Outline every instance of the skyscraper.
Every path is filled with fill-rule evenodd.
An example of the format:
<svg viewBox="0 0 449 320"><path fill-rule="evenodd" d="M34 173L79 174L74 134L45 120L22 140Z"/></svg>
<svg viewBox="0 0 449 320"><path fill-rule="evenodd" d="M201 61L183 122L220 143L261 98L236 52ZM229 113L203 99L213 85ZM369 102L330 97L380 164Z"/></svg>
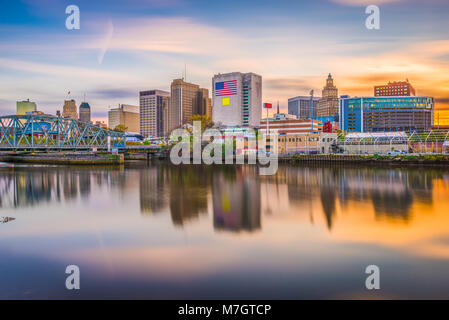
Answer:
<svg viewBox="0 0 449 320"><path fill-rule="evenodd" d="M316 117L316 112L318 101L322 98L318 97L313 97L313 113L312 115L311 100L311 96L298 96L293 98L288 99L288 114L294 115L299 119L304 119L302 120L313 118L311 117Z"/></svg>
<svg viewBox="0 0 449 320"><path fill-rule="evenodd" d="M91 121L91 110L90 105L86 102L82 102L79 108L79 121L87 123L90 123Z"/></svg>
<svg viewBox="0 0 449 320"><path fill-rule="evenodd" d="M78 119L78 115L77 108L75 100L71 99L72 100L65 100L64 102L62 116L66 118L76 119L77 120Z"/></svg>
<svg viewBox="0 0 449 320"><path fill-rule="evenodd" d="M170 93L162 90L150 90L148 91L143 91L139 93L140 101L140 133L145 137L149 136L149 135L157 137L165 136L168 129L166 119L167 115L163 113L168 111L168 105L170 101Z"/></svg>
<svg viewBox="0 0 449 320"><path fill-rule="evenodd" d="M214 75L212 82L213 94L212 113L212 119L214 123L224 126L232 126L259 127L261 118L262 104L262 77L253 73L246 73L235 72L231 73Z"/></svg>
<svg viewBox="0 0 449 320"><path fill-rule="evenodd" d="M322 91L322 99L319 100L317 107L317 111L316 116L319 117L324 117L333 116L338 114L339 107L338 88L334 85L332 77L330 73L326 81L326 85Z"/></svg>
<svg viewBox="0 0 449 320"><path fill-rule="evenodd" d="M386 85L376 86L374 88L374 94L376 97L379 96L415 96L415 90L412 85L408 82L408 78L406 81L394 82L390 82Z"/></svg>
<svg viewBox="0 0 449 320"><path fill-rule="evenodd" d="M37 111L36 104L35 102L30 102L28 98L26 101L17 101L16 104L16 114L19 115L26 115L27 113L31 113Z"/></svg>
<svg viewBox="0 0 449 320"><path fill-rule="evenodd" d="M358 97L352 98L345 96L340 99L340 113L341 129L348 132L375 132L428 130L434 125L434 99L431 97L420 96L408 97Z"/></svg>
<svg viewBox="0 0 449 320"><path fill-rule="evenodd" d="M117 125L122 125L126 128L126 132L139 132L139 107L130 105L121 104L116 108L109 110L108 115L108 126L112 131Z"/></svg>
<svg viewBox="0 0 449 320"><path fill-rule="evenodd" d="M208 117L212 118L212 108L211 99L209 96L209 90L204 88L200 88L198 92L198 105L197 103L198 108L195 112L195 114L199 114L208 116Z"/></svg>
<svg viewBox="0 0 449 320"><path fill-rule="evenodd" d="M199 85L186 82L182 79L175 79L171 84L171 91L170 106L168 111L169 117L168 122L170 131L189 122L192 115L197 114L203 114L203 104L205 104L205 108L207 112L207 106L208 90L199 87Z"/></svg>

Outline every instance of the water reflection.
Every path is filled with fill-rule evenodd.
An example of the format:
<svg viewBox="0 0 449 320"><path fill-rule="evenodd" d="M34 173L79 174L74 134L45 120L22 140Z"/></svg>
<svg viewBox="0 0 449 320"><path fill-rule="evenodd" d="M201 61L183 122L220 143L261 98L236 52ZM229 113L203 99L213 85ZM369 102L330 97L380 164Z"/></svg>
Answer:
<svg viewBox="0 0 449 320"><path fill-rule="evenodd" d="M0 217L7 217L8 223L0 223L0 269L3 275L0 297L74 298L62 285L66 265L75 263L81 265L85 286L80 298L230 298L237 299L280 298L358 298L366 296L363 270L369 264L378 264L382 271L382 289L378 297L449 298L449 175L446 170L281 165L275 176L260 176L255 166L175 166L163 163L142 163L119 167L10 166L0 163ZM411 277L410 273L403 270L412 270L421 277ZM36 267L40 276L30 279L29 274L36 274Z"/></svg>
<svg viewBox="0 0 449 320"><path fill-rule="evenodd" d="M261 228L261 213L272 214L281 210L286 206L295 208L298 214L307 214L312 224L318 211L324 216L327 229L332 230L338 203L344 211L351 202L371 203L376 216L380 219L387 218L407 222L412 219L411 211L414 201L430 206L433 202L432 191L435 180L442 180L444 172L436 170L418 170L367 168L281 166L276 175L267 177L258 176L257 167L245 166L174 166L160 163L148 167L118 168L16 167L14 172L4 167L0 172L0 208L17 208L31 206L52 202L65 202L79 198L85 201L95 193L92 189L116 189L123 193L135 192L134 188L138 186L141 213L145 215L155 215L168 211L174 226L181 227L188 223L193 223L201 217L208 215L208 201L212 204L213 226L216 230L241 231L255 231ZM321 203L321 211L316 209L316 203Z"/></svg>
<svg viewBox="0 0 449 320"><path fill-rule="evenodd" d="M213 203L214 229L237 232L242 231L255 231L261 228L261 192L259 176L255 167L241 167L237 168L229 167L213 175L212 194Z"/></svg>

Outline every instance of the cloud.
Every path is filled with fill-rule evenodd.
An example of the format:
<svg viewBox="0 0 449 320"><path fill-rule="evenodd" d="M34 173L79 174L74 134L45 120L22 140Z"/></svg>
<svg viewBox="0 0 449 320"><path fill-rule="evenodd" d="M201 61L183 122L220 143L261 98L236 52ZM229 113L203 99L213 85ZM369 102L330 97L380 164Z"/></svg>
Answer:
<svg viewBox="0 0 449 320"><path fill-rule="evenodd" d="M38 74L52 76L67 76L83 78L107 79L113 77L126 77L126 75L112 71L97 70L90 68L65 65L61 65L28 61L24 60L5 58L0 58L0 68L18 71L23 71Z"/></svg>
<svg viewBox="0 0 449 320"><path fill-rule="evenodd" d="M382 4L395 3L400 2L405 0L331 0L332 2L343 5L352 6L359 6L378 5Z"/></svg>
<svg viewBox="0 0 449 320"><path fill-rule="evenodd" d="M438 98L434 99L437 100L435 101L442 104L446 104L449 105L449 97L443 97L442 98ZM447 108L445 109L449 109L449 107Z"/></svg>
<svg viewBox="0 0 449 320"><path fill-rule="evenodd" d="M310 85L308 85L307 80L303 78L299 79L300 78L269 78L271 79L266 79L264 82L265 87L269 89L276 90L282 90L282 91L286 90L290 91L291 90L305 90L310 89Z"/></svg>
<svg viewBox="0 0 449 320"><path fill-rule="evenodd" d="M114 27L111 20L109 20L108 23L106 34L101 46L100 51L98 55L98 60L99 64L102 64L104 57L105 54L110 45L112 37L113 37L114 29Z"/></svg>
<svg viewBox="0 0 449 320"><path fill-rule="evenodd" d="M81 33L62 33L58 30L35 30L31 36L27 27L19 26L18 33L25 37L9 37L0 39L3 50L0 57L0 85L5 93L1 97L11 102L25 94L31 98L46 101L54 100L53 109L69 89L81 96L85 91L99 110L106 110L107 106L119 103L137 103L139 90L156 88L167 90L172 79L179 77L183 68L187 64L188 80L210 89L212 74L235 71L259 73L263 78L263 100L277 101L285 105L288 98L299 95L307 95L312 88L320 96L328 72L332 73L340 94L361 95L372 95L374 85L409 78L419 94L433 95L437 100L438 107L447 105L445 97L449 96L449 40L421 41L429 36L418 35L408 31L406 36L395 34L366 36L352 31L344 24L310 24L305 21L282 24L258 24L241 26L232 24L220 24L183 16L158 17L154 16L107 16L101 13L95 16L85 13ZM359 5L364 1L334 0L339 3ZM14 26L0 27L6 34L14 34ZM145 0L134 0L133 3L145 4ZM439 38L433 34L432 39Z"/></svg>
<svg viewBox="0 0 449 320"><path fill-rule="evenodd" d="M123 89L117 88L119 89L104 89L89 91L89 96L93 96L94 98L103 99L109 99L126 98L133 97L137 96L138 93L136 89Z"/></svg>
<svg viewBox="0 0 449 320"><path fill-rule="evenodd" d="M198 54L205 55L216 52L225 42L227 47L235 47L237 37L228 33L220 28L200 23L190 18L182 17L173 17L169 18L161 17L153 17L151 18L115 19L113 30L114 34L113 39L110 43L110 49L130 51L134 50L183 54ZM95 36L91 40L84 43L84 48L93 48L100 49L104 46L103 42L99 42ZM94 28L95 23L90 26ZM111 25L108 30L112 30Z"/></svg>

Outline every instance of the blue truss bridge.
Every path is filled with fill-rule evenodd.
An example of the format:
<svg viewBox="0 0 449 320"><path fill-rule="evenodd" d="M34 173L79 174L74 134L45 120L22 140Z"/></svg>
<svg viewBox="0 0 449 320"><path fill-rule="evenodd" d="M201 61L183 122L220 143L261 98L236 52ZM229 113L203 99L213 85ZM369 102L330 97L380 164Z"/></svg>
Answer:
<svg viewBox="0 0 449 320"><path fill-rule="evenodd" d="M125 148L125 134L101 128L92 124L79 121L74 119L45 115L11 115L11 116L0 116L0 151L18 151L22 150L33 151L82 150L92 150L92 148L103 149L108 149L108 140L112 146L117 145Z"/></svg>

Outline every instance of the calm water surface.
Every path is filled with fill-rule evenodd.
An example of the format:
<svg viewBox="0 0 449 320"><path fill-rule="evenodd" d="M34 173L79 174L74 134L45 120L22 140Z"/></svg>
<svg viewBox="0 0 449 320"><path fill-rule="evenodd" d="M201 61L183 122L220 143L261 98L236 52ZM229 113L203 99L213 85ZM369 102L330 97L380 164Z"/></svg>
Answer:
<svg viewBox="0 0 449 320"><path fill-rule="evenodd" d="M39 166L0 164L0 217L15 218L0 224L0 299L63 298L191 298L274 298L291 299L316 298L449 298L449 171L429 169L405 169L304 166L281 166L275 176L260 177L255 166L173 166L165 164L138 163L122 167L88 167ZM76 292L65 289L65 267L72 264L79 265L81 272L81 290ZM365 289L365 267L371 264L379 265L381 272L381 289L374 292Z"/></svg>

